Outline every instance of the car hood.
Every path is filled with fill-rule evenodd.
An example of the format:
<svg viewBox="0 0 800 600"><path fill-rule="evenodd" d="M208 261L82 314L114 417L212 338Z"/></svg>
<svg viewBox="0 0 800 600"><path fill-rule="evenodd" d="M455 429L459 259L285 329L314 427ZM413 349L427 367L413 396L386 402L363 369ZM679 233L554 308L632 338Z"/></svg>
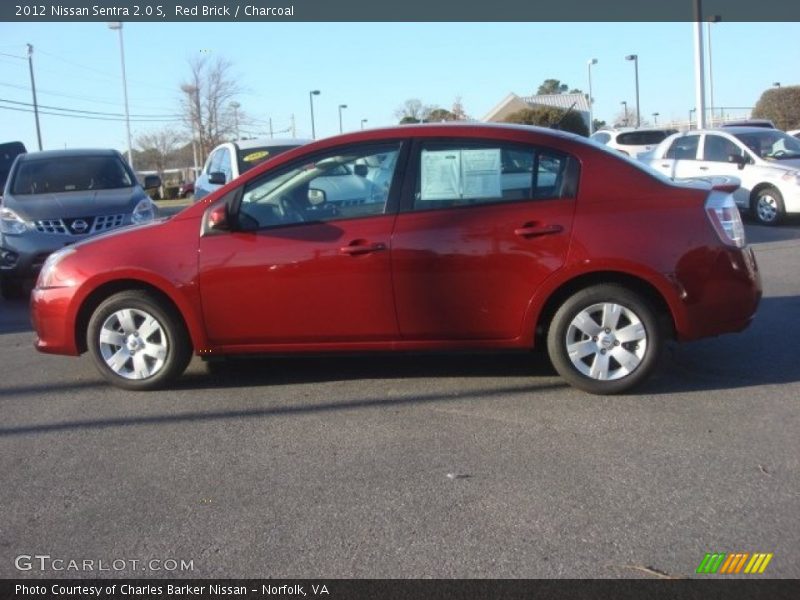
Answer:
<svg viewBox="0 0 800 600"><path fill-rule="evenodd" d="M40 194L16 196L8 193L3 199L3 204L27 220L57 219L118 214L131 212L138 202L146 197L144 191L138 187L106 190L68 192L52 194Z"/></svg>

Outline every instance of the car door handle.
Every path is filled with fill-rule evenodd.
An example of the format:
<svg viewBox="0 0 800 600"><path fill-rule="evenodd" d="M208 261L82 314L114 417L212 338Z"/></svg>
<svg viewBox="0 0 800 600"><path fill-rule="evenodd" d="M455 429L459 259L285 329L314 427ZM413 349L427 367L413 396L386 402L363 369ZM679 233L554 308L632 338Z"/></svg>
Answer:
<svg viewBox="0 0 800 600"><path fill-rule="evenodd" d="M521 237L534 237L559 233L563 231L563 227L560 225L536 225L531 223L514 230L514 234Z"/></svg>
<svg viewBox="0 0 800 600"><path fill-rule="evenodd" d="M667 164L662 163L661 166L664 168L669 168L671 165L667 163Z"/></svg>
<svg viewBox="0 0 800 600"><path fill-rule="evenodd" d="M366 254L386 250L386 244L382 243L367 243L362 240L355 240L348 245L344 246L339 249L340 254L353 256Z"/></svg>
<svg viewBox="0 0 800 600"><path fill-rule="evenodd" d="M699 170L705 171L709 170L709 167L705 166L701 166L700 165Z"/></svg>

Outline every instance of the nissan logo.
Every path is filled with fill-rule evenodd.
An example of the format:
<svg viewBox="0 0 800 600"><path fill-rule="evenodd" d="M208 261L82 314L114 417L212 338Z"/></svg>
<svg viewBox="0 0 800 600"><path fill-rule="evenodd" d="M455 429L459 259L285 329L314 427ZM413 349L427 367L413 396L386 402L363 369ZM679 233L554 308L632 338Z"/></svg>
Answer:
<svg viewBox="0 0 800 600"><path fill-rule="evenodd" d="M89 227L88 223L82 219L76 219L72 224L72 228L75 233L84 233Z"/></svg>

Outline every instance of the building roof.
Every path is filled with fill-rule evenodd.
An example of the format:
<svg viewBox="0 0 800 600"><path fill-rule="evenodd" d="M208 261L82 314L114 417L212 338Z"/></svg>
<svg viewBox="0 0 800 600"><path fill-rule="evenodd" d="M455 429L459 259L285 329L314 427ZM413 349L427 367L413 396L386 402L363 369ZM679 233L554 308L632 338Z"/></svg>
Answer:
<svg viewBox="0 0 800 600"><path fill-rule="evenodd" d="M537 95L520 98L525 102L532 105L553 106L567 111L574 103L573 110L580 112L589 112L589 105L586 96L582 93L572 93L568 94L559 94Z"/></svg>

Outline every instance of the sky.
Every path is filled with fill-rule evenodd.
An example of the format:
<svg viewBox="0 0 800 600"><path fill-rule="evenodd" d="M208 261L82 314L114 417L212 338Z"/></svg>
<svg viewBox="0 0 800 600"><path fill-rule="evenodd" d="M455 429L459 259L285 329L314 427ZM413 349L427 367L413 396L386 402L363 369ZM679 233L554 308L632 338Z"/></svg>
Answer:
<svg viewBox="0 0 800 600"><path fill-rule="evenodd" d="M188 79L190 59L198 55L223 57L234 63L231 72L243 91L236 101L254 121L241 127L242 135L266 135L270 117L276 131L288 129L294 114L298 137L311 137L309 90L320 89L314 101L317 138L339 133L338 106L342 103L344 131L359 129L362 118L372 127L396 124L395 112L407 99L416 98L427 104L449 108L458 96L470 117L481 119L508 94L531 95L545 79L555 78L588 92L587 59L598 59L591 72L595 117L610 122L622 110L621 101L635 108L634 64L623 57L632 53L639 56L640 108L643 120L659 112L658 122L687 119L689 109L695 106L693 23L395 23L125 23L123 31L130 115L173 115L179 112L180 84ZM28 110L32 99L25 43L34 45L33 64L39 105L124 115L123 92L118 34L103 23L2 23L0 34L0 142L18 140L36 150L35 115L8 108ZM779 81L782 85L800 85L796 62L800 54L800 23L722 23L712 25L712 63L715 106L752 108L763 91ZM126 150L125 122L40 115L43 148L110 147ZM143 122L132 116L132 138L166 127L185 129L181 121Z"/></svg>

